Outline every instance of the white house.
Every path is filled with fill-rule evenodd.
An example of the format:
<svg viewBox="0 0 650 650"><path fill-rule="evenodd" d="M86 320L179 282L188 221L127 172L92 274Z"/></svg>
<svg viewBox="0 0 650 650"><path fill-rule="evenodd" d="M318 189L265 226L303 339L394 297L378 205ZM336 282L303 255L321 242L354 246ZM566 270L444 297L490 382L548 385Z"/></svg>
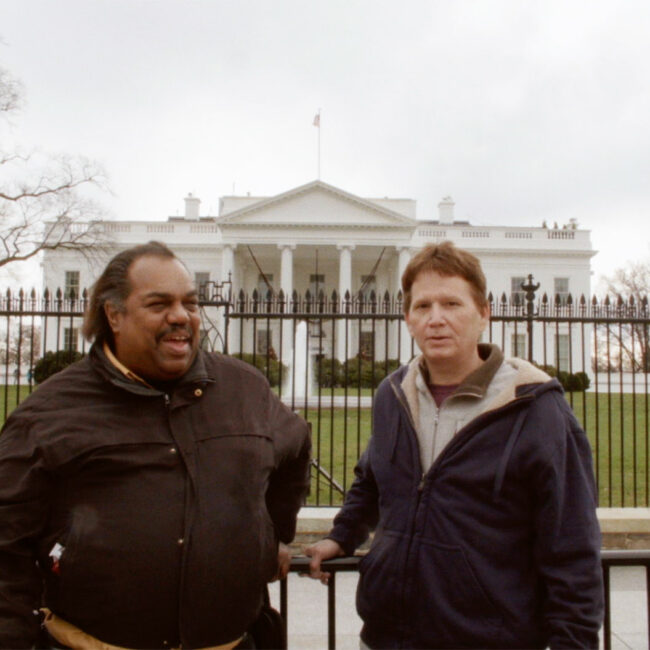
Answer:
<svg viewBox="0 0 650 650"><path fill-rule="evenodd" d="M590 260L594 254L588 230L579 229L575 222L559 227L534 227L476 226L454 218L454 202L448 197L440 201L437 219L416 220L416 203L413 199L363 198L320 181L315 181L271 197L227 196L220 199L218 216L201 216L200 200L190 194L185 199L185 214L181 217L170 217L165 221L106 221L102 225L114 251L154 239L168 244L188 266L199 284L231 280L235 296L241 289L250 294L257 289L264 296L269 289L286 294L323 291L329 297L334 289L340 293L398 293L402 273L412 254L427 243L448 240L475 253L481 260L493 296L510 299L521 292L521 283L531 273L540 285L538 295L590 295ZM107 259L89 261L74 252L54 251L46 253L43 262L44 286L54 291L59 287L67 294L90 286ZM525 334L521 326L516 333L507 328L494 339L504 344L506 354L524 354ZM566 363L569 333L563 330L553 334L554 358ZM397 337L389 333L389 356L404 359L410 355L410 340L403 335L401 349L397 350ZM63 345L78 345L76 325L63 334ZM334 356L343 360L345 335L335 336ZM231 351L244 343L234 334L231 338ZM357 346L364 335L357 331L352 335ZM277 331L272 332L274 347L280 345ZM378 351L382 349L385 341L374 339ZM281 345L286 355L288 339Z"/></svg>

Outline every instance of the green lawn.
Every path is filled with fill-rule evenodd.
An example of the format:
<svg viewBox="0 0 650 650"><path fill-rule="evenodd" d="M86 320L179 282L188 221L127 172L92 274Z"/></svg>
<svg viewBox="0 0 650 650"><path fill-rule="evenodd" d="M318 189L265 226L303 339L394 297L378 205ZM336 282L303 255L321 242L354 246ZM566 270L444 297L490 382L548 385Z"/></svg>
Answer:
<svg viewBox="0 0 650 650"><path fill-rule="evenodd" d="M599 491L599 502L602 507L650 507L648 446L650 426L650 402L646 395L575 393L566 396L578 419L586 430L594 455L594 462ZM368 409L340 409L333 410L333 417L329 410L323 409L320 414L314 409L307 410L307 418L312 424L314 454L320 465L341 487L348 488L353 478L353 468L359 452L363 450L370 434L370 413ZM341 503L341 496L322 473L314 471L312 475L312 489L308 503L323 505Z"/></svg>
<svg viewBox="0 0 650 650"><path fill-rule="evenodd" d="M602 507L646 507L650 506L649 485L649 462L648 447L650 427L650 406L649 397L643 394L603 393L571 393L568 399L578 419L586 430L594 455L594 462L599 491L599 502Z"/></svg>
<svg viewBox="0 0 650 650"><path fill-rule="evenodd" d="M5 421L8 416L18 404L28 396L35 388L35 386L22 385L18 386L14 385L0 385L0 425Z"/></svg>
<svg viewBox="0 0 650 650"><path fill-rule="evenodd" d="M643 394L599 393L571 393L567 398L582 425L586 430L594 455L600 505L604 507L650 507L649 475L650 397ZM350 407L345 409L308 408L306 414L307 420L311 423L314 453L322 472L315 467L312 472L312 488L308 504L339 505L343 500L335 485L347 490L353 479L353 469L358 457L365 447L370 434L371 422L370 410ZM0 386L0 421L4 421L6 413L10 413L30 392L29 386ZM372 395L371 389L347 390L351 397ZM334 395L344 395L344 389L334 389ZM332 390L322 390L322 396L331 396ZM333 481L328 480L327 475L332 476Z"/></svg>

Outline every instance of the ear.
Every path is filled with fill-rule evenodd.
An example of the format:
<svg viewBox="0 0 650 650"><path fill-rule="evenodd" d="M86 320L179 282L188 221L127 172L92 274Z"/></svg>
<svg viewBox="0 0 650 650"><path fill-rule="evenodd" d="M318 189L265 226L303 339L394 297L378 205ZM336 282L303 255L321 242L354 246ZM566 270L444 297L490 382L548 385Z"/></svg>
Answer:
<svg viewBox="0 0 650 650"><path fill-rule="evenodd" d="M413 336L412 327L409 316L409 312L406 312L404 315L405 322L410 335Z"/></svg>
<svg viewBox="0 0 650 650"><path fill-rule="evenodd" d="M490 307L489 303L486 302L485 306L481 309L482 329L481 331L485 330L489 322L490 316Z"/></svg>
<svg viewBox="0 0 650 650"><path fill-rule="evenodd" d="M111 303L107 302L103 306L105 315L113 333L118 332L120 328L120 321L119 316L121 312Z"/></svg>

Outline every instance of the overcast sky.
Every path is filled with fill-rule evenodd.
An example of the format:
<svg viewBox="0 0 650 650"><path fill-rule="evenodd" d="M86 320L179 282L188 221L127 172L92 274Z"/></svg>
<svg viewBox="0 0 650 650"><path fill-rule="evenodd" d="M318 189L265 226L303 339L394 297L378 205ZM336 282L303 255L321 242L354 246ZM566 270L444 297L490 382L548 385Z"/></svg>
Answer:
<svg viewBox="0 0 650 650"><path fill-rule="evenodd" d="M444 0L0 0L0 65L22 80L28 98L21 115L15 117L11 138L44 151L84 155L104 165L113 194L103 198L108 213L115 219L162 219L183 212L183 198L189 191L202 199L202 213L216 215L220 196L231 194L275 195L316 179L318 130L313 125L314 114L321 109L321 180L363 197L403 197L416 199L418 219L437 219L437 203L448 194L456 201L456 216L477 225L535 226L577 218L580 227L592 230L594 280L631 260L650 259L650 2L646 0Z"/></svg>

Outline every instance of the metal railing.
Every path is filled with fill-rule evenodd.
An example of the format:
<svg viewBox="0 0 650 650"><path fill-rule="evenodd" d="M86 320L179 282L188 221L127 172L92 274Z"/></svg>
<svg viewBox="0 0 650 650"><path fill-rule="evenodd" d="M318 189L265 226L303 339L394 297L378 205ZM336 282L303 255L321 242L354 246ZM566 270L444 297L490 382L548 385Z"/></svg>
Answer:
<svg viewBox="0 0 650 650"><path fill-rule="evenodd" d="M315 469L309 505L340 505L353 478L353 468L370 435L374 393L381 379L416 352L402 319L402 296L367 292L339 296L336 292L285 296L281 293L231 295L229 283L209 283L200 289L202 310L201 343L211 349L238 356L260 368L282 399L312 424ZM567 389L567 398L588 435L592 447L601 507L650 507L650 319L647 299L574 299L570 294L537 297L538 286L530 276L519 293L490 297L491 319L484 339L498 344L507 356L524 356L558 376ZM73 358L73 352L85 353L89 346L80 336L82 315L89 295L69 290L43 293L7 291L0 299L0 423L36 386L36 371L45 352L57 353L65 360Z"/></svg>
<svg viewBox="0 0 650 650"><path fill-rule="evenodd" d="M646 645L650 648L650 550L603 550L601 554L605 592L605 615L603 629L603 642L604 650L611 650L613 634L611 616L612 603L611 594L610 571L613 567L629 566L645 568L646 576L647 623L648 635ZM335 650L336 646L336 574L342 572L357 572L361 556L332 559L322 563L322 568L331 574L327 587L327 650ZM280 610L286 624L289 613L287 580L283 579L280 586ZM290 571L297 573L309 573L309 558L299 556L292 559Z"/></svg>

